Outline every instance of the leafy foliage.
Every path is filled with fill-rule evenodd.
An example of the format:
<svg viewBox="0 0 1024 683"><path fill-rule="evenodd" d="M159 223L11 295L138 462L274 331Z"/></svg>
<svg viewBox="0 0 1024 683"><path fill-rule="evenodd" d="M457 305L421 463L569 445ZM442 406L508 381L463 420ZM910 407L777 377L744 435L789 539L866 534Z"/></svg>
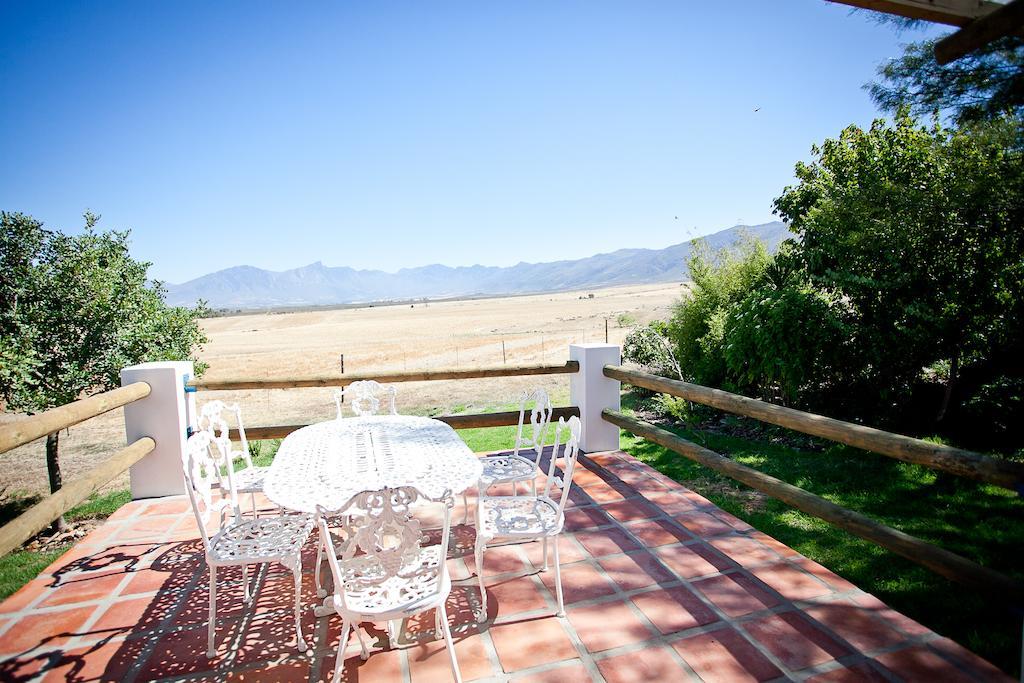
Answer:
<svg viewBox="0 0 1024 683"><path fill-rule="evenodd" d="M903 55L880 66L877 72L881 80L866 86L875 102L883 109L894 112L907 105L914 114L927 116L935 111L949 112L953 119L960 124L996 119L1008 114L1019 116L1024 112L1024 39L1014 36L995 41L947 65L939 65L934 56L935 39L907 44Z"/></svg>
<svg viewBox="0 0 1024 683"><path fill-rule="evenodd" d="M907 396L925 368L940 360L951 361L950 383L957 382L957 366L983 364L1016 354L1024 313L1024 158L1018 145L1020 123L1008 118L983 127L946 130L937 124L918 126L905 110L889 125L879 119L867 130L852 126L813 150L814 161L796 165L798 185L786 189L774 206L800 238L796 256L813 286L834 293L850 308L853 331L846 349L853 365L847 381L863 389L864 395L890 410Z"/></svg>
<svg viewBox="0 0 1024 683"><path fill-rule="evenodd" d="M732 247L713 253L702 239L697 241L687 263L693 284L689 297L681 300L674 308L669 324L668 333L675 343L675 355L686 379L711 386L719 386L729 383L724 351L725 323L729 308L741 300L762 276L771 259L763 243L748 236Z"/></svg>
<svg viewBox="0 0 1024 683"><path fill-rule="evenodd" d="M668 326L663 321L653 321L647 325L636 329L626 336L622 349L623 358L642 367L651 373L674 378L681 378L680 371L672 350L672 343L668 336Z"/></svg>
<svg viewBox="0 0 1024 683"><path fill-rule="evenodd" d="M85 393L117 387L121 367L153 360L185 360L207 339L196 321L206 310L201 306L195 308L167 307L162 285L147 278L149 263L135 261L129 253L127 232L101 232L96 229L98 217L87 212L85 230L76 236L42 230L41 224L25 215L3 213L4 237L10 236L10 256L17 267L0 282L5 336L10 333L24 346L23 357L27 359L18 373L5 374L0 382L0 394L11 409L35 412L73 401Z"/></svg>
<svg viewBox="0 0 1024 683"><path fill-rule="evenodd" d="M705 247L695 249L689 264L695 286L677 305L667 328L684 379L858 421L867 421L911 432L942 434L977 447L1015 449L1013 432L1024 419L1024 335L1024 159L1020 121L1007 119L956 129L917 124L904 109L891 124L879 119L867 130L853 126L812 149L813 159L796 167L797 184L784 190L774 206L796 235L773 256L749 240L713 255ZM627 341L627 358L668 372L639 331Z"/></svg>
<svg viewBox="0 0 1024 683"><path fill-rule="evenodd" d="M0 235L4 243L0 288L0 397L9 409L33 413L69 403L86 394L117 387L122 367L146 361L188 359L206 339L197 321L206 312L203 304L193 308L167 307L162 284L148 280L149 263L133 260L128 249L128 232L98 232L98 216L86 212L84 232L74 235L44 230L41 223L21 213L0 213ZM51 492L61 488L58 433L47 437L47 463ZM206 368L197 363L197 374Z"/></svg>

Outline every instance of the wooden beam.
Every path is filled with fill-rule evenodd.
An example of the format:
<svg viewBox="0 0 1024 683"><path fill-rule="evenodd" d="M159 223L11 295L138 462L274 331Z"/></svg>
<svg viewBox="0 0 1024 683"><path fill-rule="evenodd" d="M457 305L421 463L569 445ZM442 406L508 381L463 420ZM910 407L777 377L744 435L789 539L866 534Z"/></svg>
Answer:
<svg viewBox="0 0 1024 683"><path fill-rule="evenodd" d="M942 548L882 524L860 513L844 508L805 490L720 455L649 423L607 409L602 412L602 417L609 422L781 501L795 508L878 545L929 569L952 581L996 595L1017 605L1024 603L1024 585L1009 577Z"/></svg>
<svg viewBox="0 0 1024 683"><path fill-rule="evenodd" d="M952 34L942 39L936 44L934 52L937 62L942 65L950 63L994 41L1014 34L1019 35L1024 25L1024 0L1012 0L1011 2L974 21Z"/></svg>
<svg viewBox="0 0 1024 683"><path fill-rule="evenodd" d="M1001 7L999 3L982 0L828 0L834 3L891 14L913 19L917 19L957 26L966 26L974 20L995 11Z"/></svg>
<svg viewBox="0 0 1024 683"><path fill-rule="evenodd" d="M126 405L149 395L151 391L150 384L143 382L138 382L88 397L0 427L0 454L39 438Z"/></svg>
<svg viewBox="0 0 1024 683"><path fill-rule="evenodd" d="M156 441L149 437L144 437L117 452L104 462L79 476L56 492L48 496L0 528L0 556L6 555L40 532L70 509L83 501L92 493L107 483L154 450Z"/></svg>
<svg viewBox="0 0 1024 683"><path fill-rule="evenodd" d="M219 380L211 379L193 380L189 385L201 390L224 390L323 387L343 387L360 380L375 380L386 383L464 379L575 373L579 371L579 362L567 361L563 364L557 365L540 364L534 365L478 367L477 368L425 370L402 372L389 372L283 377L254 377Z"/></svg>
<svg viewBox="0 0 1024 683"><path fill-rule="evenodd" d="M951 447L785 407L716 389L670 379L618 366L606 366L603 371L606 376L637 386L668 394L733 413L901 460L944 471L967 478L994 484L1024 493L1024 464L983 455L979 453Z"/></svg>
<svg viewBox="0 0 1024 683"><path fill-rule="evenodd" d="M433 418L446 423L455 429L485 428L490 427L511 426L518 425L519 411L504 412L437 416ZM246 434L249 441L283 438L294 431L309 425L303 424L297 425L263 426L246 427ZM580 413L579 408L575 406L553 408L551 420L556 422L560 418L579 417ZM236 441L239 437L237 430L233 428L230 432L230 438Z"/></svg>

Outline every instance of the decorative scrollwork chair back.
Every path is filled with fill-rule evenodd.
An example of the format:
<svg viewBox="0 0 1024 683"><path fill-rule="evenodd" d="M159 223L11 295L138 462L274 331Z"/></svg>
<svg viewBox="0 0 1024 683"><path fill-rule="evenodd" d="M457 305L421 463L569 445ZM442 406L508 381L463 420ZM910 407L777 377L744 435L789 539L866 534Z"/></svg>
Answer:
<svg viewBox="0 0 1024 683"><path fill-rule="evenodd" d="M208 524L214 514L218 515L218 529L241 518L241 514L230 471L225 475L221 474L222 464L231 447L226 438L214 437L210 431L198 431L187 439L185 453L183 459L183 472L185 485L205 549L209 550L211 546ZM221 486L218 497L213 495L214 483L220 484L224 480L227 485Z"/></svg>
<svg viewBox="0 0 1024 683"><path fill-rule="evenodd" d="M342 403L343 398L348 397L351 401L350 406L355 416L373 416L381 413L383 404L386 408L386 414L397 415L396 401L397 392L394 386L382 384L374 380L361 380L350 383L345 389L334 391L338 419L343 418Z"/></svg>
<svg viewBox="0 0 1024 683"><path fill-rule="evenodd" d="M228 404L218 399L205 403L200 411L197 427L201 430L210 432L213 437L226 439L230 446L230 425L226 415L233 417L238 432L241 445L241 451L230 452L231 458L241 458L244 462L246 468L254 466L252 460L241 414L241 407L237 404Z"/></svg>
<svg viewBox="0 0 1024 683"><path fill-rule="evenodd" d="M513 455L517 457L522 449L531 449L535 451L538 463L543 448L548 426L551 420L553 409L547 393L543 388L538 388L531 392L525 393L520 400L520 409ZM529 406L529 424L526 423L527 410Z"/></svg>
<svg viewBox="0 0 1024 683"><path fill-rule="evenodd" d="M582 425L579 416L571 416L567 422L564 418L559 418L555 431L554 444L548 468L548 473L542 495L547 498L554 499L553 489L556 484L560 489L558 504L559 515L563 514L567 503L571 488L573 475L578 459ZM562 477L557 476L556 464L560 457L562 461ZM565 439L563 448L562 439ZM561 447L561 455L558 454Z"/></svg>
<svg viewBox="0 0 1024 683"><path fill-rule="evenodd" d="M318 509L321 538L326 546L332 543L327 523L328 518L341 520L342 542L335 548L325 547L335 586L335 593L341 599L343 608L358 612L368 605L395 608L406 602L417 602L441 590L446 584L446 557L450 534L453 497L447 492L437 499L430 498L411 485L363 492L355 495L341 510L330 511ZM423 503L439 504L443 512L440 541L437 545L428 545L429 538L422 530L421 522L414 514L414 508L422 511ZM349 605L348 601L354 594L359 596L359 606Z"/></svg>

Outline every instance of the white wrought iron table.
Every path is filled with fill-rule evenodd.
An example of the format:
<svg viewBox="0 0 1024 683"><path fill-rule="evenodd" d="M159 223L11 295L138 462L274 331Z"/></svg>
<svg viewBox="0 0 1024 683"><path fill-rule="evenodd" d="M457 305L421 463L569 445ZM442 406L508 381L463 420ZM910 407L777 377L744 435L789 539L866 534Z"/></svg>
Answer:
<svg viewBox="0 0 1024 683"><path fill-rule="evenodd" d="M480 461L450 426L442 422L425 417L388 415L345 418L314 424L295 431L283 440L267 475L264 490L270 500L284 509L315 514L318 505L330 511L341 509L356 493L385 487L414 486L427 496L436 498L448 491L454 496L476 484L482 473Z"/></svg>
<svg viewBox="0 0 1024 683"><path fill-rule="evenodd" d="M482 464L448 424L425 417L386 415L337 419L304 427L290 434L281 444L265 480L264 493L274 503L286 509L299 512L316 513L319 505L328 510L341 510L356 493L385 487L414 486L428 497L439 498L447 492L454 496L477 483L482 473ZM330 596L313 611L318 616L334 614Z"/></svg>

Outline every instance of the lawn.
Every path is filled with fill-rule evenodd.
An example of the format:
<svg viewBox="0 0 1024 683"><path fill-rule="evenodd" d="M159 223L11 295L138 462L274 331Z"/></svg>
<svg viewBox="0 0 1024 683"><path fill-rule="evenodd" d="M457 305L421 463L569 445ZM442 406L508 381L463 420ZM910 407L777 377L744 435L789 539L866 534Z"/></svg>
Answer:
<svg viewBox="0 0 1024 683"><path fill-rule="evenodd" d="M867 514L872 518L1022 580L1024 569L1019 564L1019 549L1024 538L1024 502L1012 491L937 474L931 470L844 446L800 439L815 448L799 448L788 445L793 434L776 427L765 427L747 438L691 430L677 424L660 426L747 465L819 495L839 505ZM1021 612L1012 613L1002 601L952 583L903 558L758 493L666 449L624 432L621 438L622 449L711 500L715 504L825 566L942 635L950 637L1009 672L1019 671ZM739 418L727 417L723 432L740 425Z"/></svg>

